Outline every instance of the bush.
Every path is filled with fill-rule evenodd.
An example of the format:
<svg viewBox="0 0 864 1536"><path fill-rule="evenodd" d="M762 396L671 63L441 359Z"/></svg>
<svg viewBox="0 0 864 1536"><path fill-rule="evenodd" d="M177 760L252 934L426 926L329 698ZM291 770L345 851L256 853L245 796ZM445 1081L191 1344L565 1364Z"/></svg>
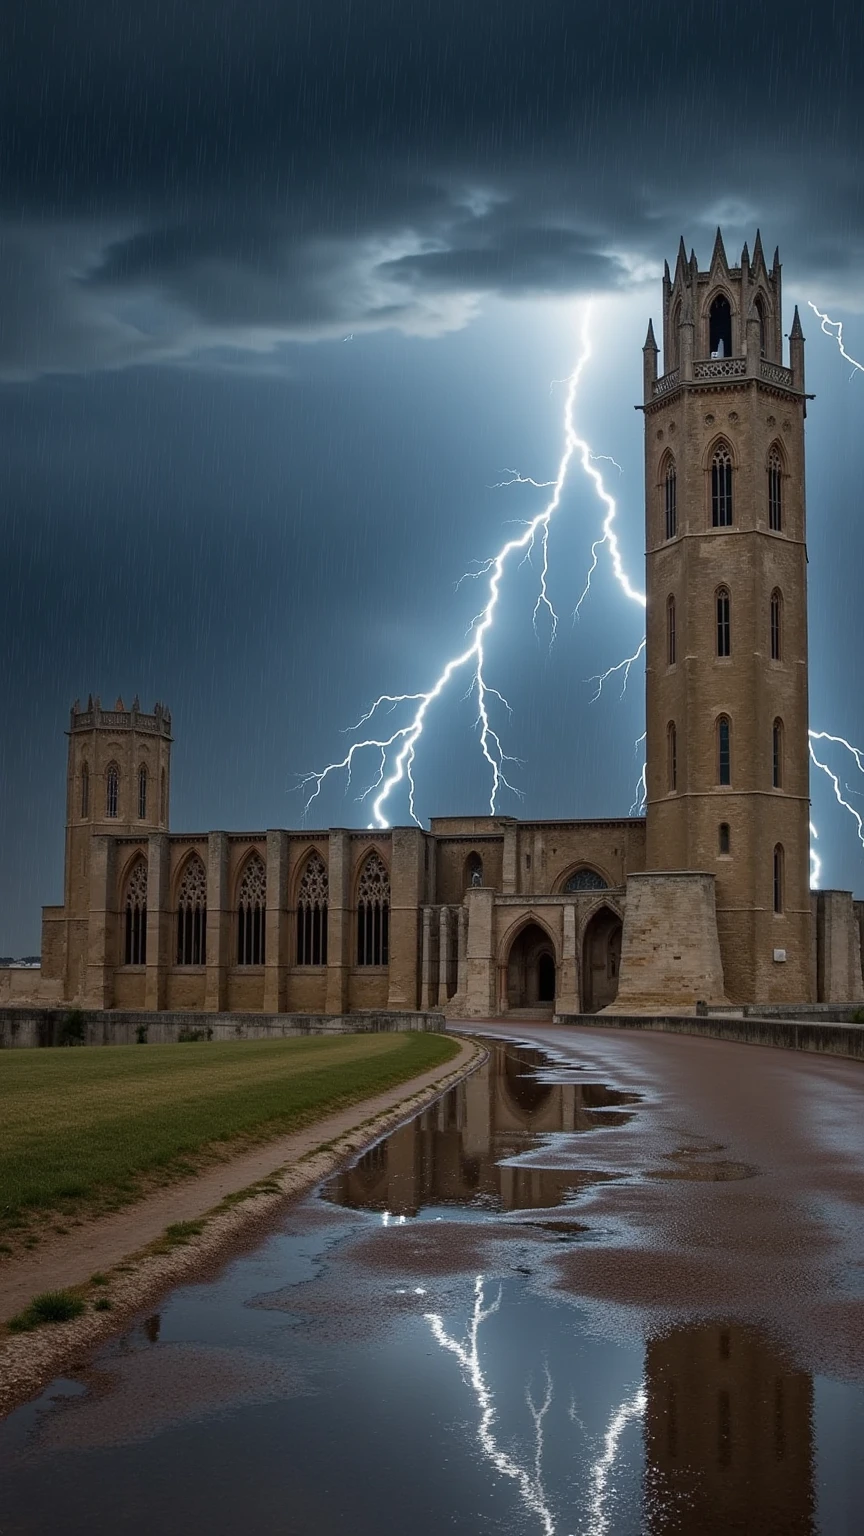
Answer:
<svg viewBox="0 0 864 1536"><path fill-rule="evenodd" d="M146 1045L148 1041L148 1024L139 1024L136 1028L136 1043L142 1045Z"/></svg>
<svg viewBox="0 0 864 1536"><path fill-rule="evenodd" d="M178 1043L193 1043L212 1040L213 1034L212 1025L205 1028L195 1028L185 1027L181 1028L178 1034Z"/></svg>
<svg viewBox="0 0 864 1536"><path fill-rule="evenodd" d="M60 1026L58 1044L64 1046L83 1045L85 1040L86 1015L78 1010L70 1010L65 1016Z"/></svg>
<svg viewBox="0 0 864 1536"><path fill-rule="evenodd" d="M70 1291L59 1290L46 1292L36 1296L25 1310L9 1320L9 1330L15 1332L30 1331L44 1324L66 1322L80 1315L84 1310L84 1302Z"/></svg>

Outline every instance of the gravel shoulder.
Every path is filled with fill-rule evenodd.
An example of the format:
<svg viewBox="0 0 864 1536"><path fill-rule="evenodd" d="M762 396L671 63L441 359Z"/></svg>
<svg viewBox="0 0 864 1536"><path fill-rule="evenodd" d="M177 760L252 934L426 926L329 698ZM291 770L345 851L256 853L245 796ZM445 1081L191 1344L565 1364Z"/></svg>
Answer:
<svg viewBox="0 0 864 1536"><path fill-rule="evenodd" d="M483 1060L486 1052L481 1042L461 1040L459 1052L449 1063L393 1088L159 1191L118 1212L96 1218L39 1244L38 1252L15 1257L0 1265L0 1326L24 1308L36 1294L57 1289L77 1289L85 1303L85 1312L69 1323L49 1325L25 1334L0 1334L0 1414L34 1394L49 1379L80 1359L138 1310L174 1284L190 1279L197 1270L217 1263L276 1219L288 1200L299 1196L369 1144L439 1095ZM201 1224L201 1230L172 1237L166 1230L182 1223ZM107 1283L92 1285L93 1274L104 1276ZM111 1305L94 1312L95 1300Z"/></svg>

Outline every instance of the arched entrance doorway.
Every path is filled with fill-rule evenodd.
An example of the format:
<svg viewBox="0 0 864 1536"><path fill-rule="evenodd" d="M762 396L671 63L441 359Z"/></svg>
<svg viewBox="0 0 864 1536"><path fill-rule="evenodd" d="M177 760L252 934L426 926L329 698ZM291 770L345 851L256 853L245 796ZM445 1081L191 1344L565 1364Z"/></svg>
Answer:
<svg viewBox="0 0 864 1536"><path fill-rule="evenodd" d="M556 970L553 944L548 934L536 923L530 923L515 937L509 953L507 971L507 995L509 1008L547 1007L554 1004L556 985Z"/></svg>
<svg viewBox="0 0 864 1536"><path fill-rule="evenodd" d="M603 906L593 915L587 926L583 942L582 997L583 1012L596 1012L614 1002L617 995L621 952L622 920L610 908Z"/></svg>

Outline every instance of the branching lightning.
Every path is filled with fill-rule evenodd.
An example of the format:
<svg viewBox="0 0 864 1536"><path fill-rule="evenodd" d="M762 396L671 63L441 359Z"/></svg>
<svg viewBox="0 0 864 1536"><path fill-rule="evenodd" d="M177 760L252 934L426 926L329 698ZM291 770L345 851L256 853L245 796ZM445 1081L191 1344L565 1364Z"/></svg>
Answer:
<svg viewBox="0 0 864 1536"><path fill-rule="evenodd" d="M559 620L548 591L550 522L560 505L567 474L576 455L606 509L602 531L592 547L592 563L577 612L588 592L601 547L608 547L615 577L627 597L645 607L645 595L631 585L624 569L615 528L617 504L606 488L589 444L577 434L573 419L578 386L591 354L588 326L591 306L586 306L583 317L580 354L567 381L564 414L564 447L555 479L544 483L511 470L499 485L526 484L552 493L544 508L495 554L460 579L487 580L486 602L468 626L468 645L448 661L430 689L422 692L379 696L348 734L404 705L416 706L408 721L390 732L354 741L342 759L301 777L301 788L309 792L304 806L307 813L329 776L342 772L349 786L360 753L377 755L378 774L359 796L363 801L373 794L372 811L375 826L386 828L389 824L384 812L390 795L403 780L407 785L410 817L420 826L415 807L414 758L431 707L441 696L457 673L469 673L468 694L476 697L480 748L491 774L489 809L493 815L501 788L520 793L506 776L505 766L517 760L506 753L489 711L491 700L510 710L505 697L488 683L486 675L486 641L495 621L505 570L512 555L528 561L538 544L541 555L538 592L533 613L535 632L544 614L549 624L549 645L554 642ZM632 665L644 648L644 641L633 657L607 673L624 669L624 687Z"/></svg>
<svg viewBox="0 0 864 1536"><path fill-rule="evenodd" d="M526 1403L534 1423L535 1449L533 1471L524 1468L498 1444L495 1432L496 1412L493 1396L480 1361L479 1337L482 1324L500 1309L502 1292L487 1308L484 1303L483 1275L475 1278L473 1309L465 1342L460 1342L446 1332L442 1318L437 1314L425 1314L436 1342L457 1357L467 1383L474 1393L480 1412L477 1435L482 1453L492 1464L498 1473L513 1480L526 1510L538 1518L544 1536L555 1536L556 1526L545 1491L542 1478L543 1422L552 1401L552 1382L547 1368L545 1398L539 1408L535 1406L529 1387L526 1393Z"/></svg>
<svg viewBox="0 0 864 1536"><path fill-rule="evenodd" d="M843 323L839 321L833 321L826 314L822 313L812 301L808 299L809 306L820 320L822 331L836 342L842 356L852 367L851 381L856 371L864 373L864 366L846 352L843 340Z"/></svg>
<svg viewBox="0 0 864 1536"><path fill-rule="evenodd" d="M569 377L550 383L550 395L557 385L567 386L563 416L564 446L555 479L539 480L510 468L494 488L522 485L552 492L545 506L493 555L459 577L457 588L466 580L486 581L485 602L468 626L465 647L449 660L427 691L380 695L345 734L352 735L398 710L402 722L392 730L355 740L341 759L302 776L300 787L308 792L304 807L307 813L330 776L342 773L349 788L359 757L367 752L377 760L377 771L358 796L360 803L372 796L373 825L387 829L386 805L393 791L404 782L407 787L409 815L420 826L415 804L414 761L430 708L439 700L457 674L467 674L465 697L476 697L480 750L490 772L489 812L494 814L501 789L521 794L507 776L508 766L519 761L506 752L490 709L496 706L511 714L507 698L486 679L486 643L497 614L502 583L512 556L529 562L538 545L541 556L533 618L535 633L545 616L550 648L556 637L559 619L548 590L550 522L560 506L569 469L576 457L605 509L600 533L592 544L587 574L572 615L575 623L590 592L602 549L607 549L615 579L627 599L645 610L646 594L633 585L625 568L616 531L617 503L606 486L597 462L604 461L622 469L610 455L595 454L575 429L574 414L579 384L592 354L589 332L590 306L586 305L582 320L579 356ZM824 732L809 731L810 759L830 780L837 802L854 818L860 843L864 846L864 820L843 795L839 776L815 753L812 743L823 739L850 752L859 771L864 775L864 753L841 737ZM623 697L632 668L646 650L644 634L635 651L593 677L595 701L609 680L621 673ZM809 302L825 334L833 338L854 372L864 373L864 367L845 350L842 326ZM644 761L630 815L644 813L647 801L646 765ZM818 886L822 862L811 845L811 883ZM811 838L816 841L819 834L811 822ZM414 707L406 722L402 710ZM645 740L645 733L636 742L637 749Z"/></svg>

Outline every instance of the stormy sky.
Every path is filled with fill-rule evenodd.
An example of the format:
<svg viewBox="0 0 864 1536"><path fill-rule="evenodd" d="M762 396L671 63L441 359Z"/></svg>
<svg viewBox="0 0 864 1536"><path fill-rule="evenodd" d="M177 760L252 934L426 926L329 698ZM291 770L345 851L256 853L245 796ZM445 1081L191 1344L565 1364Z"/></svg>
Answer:
<svg viewBox="0 0 864 1536"><path fill-rule="evenodd" d="M153 0L5 0L0 75L0 704L0 953L38 950L39 904L61 899L67 707L75 696L163 698L174 716L173 828L186 830L300 825L299 773L345 754L344 731L378 695L426 689L463 642L482 589L457 579L542 507L544 493L529 486L495 487L513 469L542 482L555 476L563 445L561 385L577 358L584 303L591 298L591 355L577 402L577 423L597 453L618 506L622 556L636 583L642 580L641 347L649 314L659 319L659 272L683 235L706 263L719 221L731 256L761 227L768 252L782 251L787 331L797 298L808 339L808 485L812 724L862 743L864 373L853 377L805 301L844 321L848 351L864 361L864 11L857 0L706 1L422 0ZM571 621L603 513L586 476L574 465L551 530L550 593L561 618L554 649L531 629L538 568L509 566L488 651L488 676L514 709L497 715L522 801L504 791L498 809L527 816L626 815L635 794L644 675L592 702L591 676L638 645L643 619L615 584L604 552L579 621ZM430 711L415 772L419 817L489 809L466 675ZM864 891L864 850L822 778L812 788L826 884ZM365 825L370 807L355 798L378 771L369 757L348 789L335 778L315 805L312 825ZM864 784L836 754L831 758L858 809ZM409 819L401 792L387 804L393 822Z"/></svg>

